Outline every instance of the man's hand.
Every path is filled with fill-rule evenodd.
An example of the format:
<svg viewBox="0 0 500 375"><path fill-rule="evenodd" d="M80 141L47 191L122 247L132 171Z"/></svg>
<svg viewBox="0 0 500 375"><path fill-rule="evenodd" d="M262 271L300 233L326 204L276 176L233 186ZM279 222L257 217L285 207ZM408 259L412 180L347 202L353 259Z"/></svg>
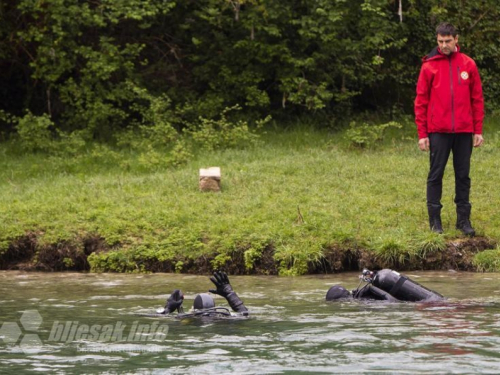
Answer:
<svg viewBox="0 0 500 375"><path fill-rule="evenodd" d="M171 313L175 311L180 309L183 302L184 297L182 292L179 290L173 290L175 291L171 294L166 303L165 310L166 313Z"/></svg>
<svg viewBox="0 0 500 375"><path fill-rule="evenodd" d="M430 144L429 139L428 137L420 139L419 140L418 145L421 151L428 151L429 149Z"/></svg>
<svg viewBox="0 0 500 375"><path fill-rule="evenodd" d="M230 284L226 273L221 271L215 271L213 275L210 279L213 282L217 289L213 289L209 290L209 292L220 295L221 296L225 298L227 298L228 295L233 292L233 290Z"/></svg>
<svg viewBox="0 0 500 375"><path fill-rule="evenodd" d="M481 134L474 134L473 141L473 146L476 147L480 147L484 142L484 140Z"/></svg>

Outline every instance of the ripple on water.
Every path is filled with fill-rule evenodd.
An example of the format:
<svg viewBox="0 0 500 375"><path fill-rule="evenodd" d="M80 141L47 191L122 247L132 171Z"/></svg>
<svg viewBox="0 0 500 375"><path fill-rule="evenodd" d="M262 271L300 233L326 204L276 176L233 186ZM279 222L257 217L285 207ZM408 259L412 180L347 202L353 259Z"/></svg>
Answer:
<svg viewBox="0 0 500 375"><path fill-rule="evenodd" d="M47 355L35 356L32 358L36 359L58 363L79 362L84 362L89 360L98 361L121 361L123 357L107 356L95 354L90 354L86 353L81 355L71 356L63 356Z"/></svg>
<svg viewBox="0 0 500 375"><path fill-rule="evenodd" d="M91 285L96 286L108 287L119 286L123 285L123 282L119 280L114 280L116 281L96 281L91 283Z"/></svg>

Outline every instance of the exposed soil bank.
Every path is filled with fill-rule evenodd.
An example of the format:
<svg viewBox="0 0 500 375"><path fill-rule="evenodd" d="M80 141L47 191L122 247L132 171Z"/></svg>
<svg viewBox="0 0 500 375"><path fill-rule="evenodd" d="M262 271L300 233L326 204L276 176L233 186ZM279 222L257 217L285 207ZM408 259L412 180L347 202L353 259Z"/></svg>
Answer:
<svg viewBox="0 0 500 375"><path fill-rule="evenodd" d="M0 269L5 270L48 271L90 271L90 266L87 259L90 254L97 251L104 251L109 250L103 238L97 237L89 237L76 241L63 241L57 244L45 245L39 243L37 238L36 233L31 233L14 241L4 253L0 254Z"/></svg>
<svg viewBox="0 0 500 375"><path fill-rule="evenodd" d="M336 273L346 271L357 271L367 268L371 269L392 268L399 270L453 270L476 271L472 262L475 255L484 250L495 248L496 244L492 240L482 237L456 239L448 242L445 250L429 252L424 258L407 259L403 262L382 260L372 251L360 248L334 247L324 250L323 258L319 261L309 263L307 273L313 274ZM64 241L57 244L46 245L38 243L36 234L32 233L16 240L0 256L0 270L50 271L91 271L91 266L88 259L91 254L120 250L117 248L110 248L102 237L87 237L76 241ZM167 260L133 258L134 262L141 265L136 270L150 272L178 272L194 274L207 274L213 271L213 263L217 254L207 254L195 258L185 255L176 255ZM267 246L249 269L245 263L245 249L235 250L220 268L224 268L229 274L238 275L246 274L265 275L276 275L281 265L275 260L273 246ZM130 272L135 270L130 267L130 259L127 259L127 266L123 266L123 272Z"/></svg>

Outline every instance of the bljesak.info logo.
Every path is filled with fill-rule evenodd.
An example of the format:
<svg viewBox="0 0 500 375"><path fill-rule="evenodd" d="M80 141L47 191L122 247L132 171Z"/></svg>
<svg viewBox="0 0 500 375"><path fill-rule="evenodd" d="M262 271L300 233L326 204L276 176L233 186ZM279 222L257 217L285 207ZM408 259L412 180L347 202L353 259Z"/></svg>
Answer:
<svg viewBox="0 0 500 375"><path fill-rule="evenodd" d="M117 321L112 324L83 324L77 321L54 321L48 333L41 330L43 318L37 310L27 310L22 313L18 322L3 322L0 328L0 343L15 351L21 351L27 353L43 351L55 344L60 343L67 345L75 345L78 351L89 352L144 351L162 351L168 349L161 345L165 340L168 334L168 325L157 321L146 323L135 321L126 325L123 321Z"/></svg>

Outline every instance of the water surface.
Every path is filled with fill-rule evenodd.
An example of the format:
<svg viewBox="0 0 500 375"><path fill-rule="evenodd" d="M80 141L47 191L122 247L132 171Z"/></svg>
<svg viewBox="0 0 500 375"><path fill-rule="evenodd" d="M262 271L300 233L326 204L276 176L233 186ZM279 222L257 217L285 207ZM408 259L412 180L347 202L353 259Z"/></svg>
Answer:
<svg viewBox="0 0 500 375"><path fill-rule="evenodd" d="M162 305L173 289L180 288L186 296L185 307L190 307L197 293L206 292L212 285L206 276L161 274L143 275L64 273L29 273L0 271L0 322L4 340L6 331L10 344L0 341L0 372L13 373L31 372L66 373L270 373L500 373L500 274L481 274L446 272L408 272L409 277L450 298L445 303L431 304L346 302L328 303L323 300L329 286L340 283L352 290L358 285L357 273L289 278L253 276L230 277L233 286L251 312L251 318L244 321L215 321L139 318L136 313L152 312ZM128 340L112 341L102 333L102 326L121 326L127 334L134 325L143 324L151 328L155 322L169 329L167 334L154 340L152 333L141 335L147 341ZM72 340L69 334L66 340L53 334L56 325L74 327L100 327L101 336ZM12 327L18 325L19 338L13 337ZM227 306L224 299L217 297L217 306ZM35 310L40 318L32 315Z"/></svg>

